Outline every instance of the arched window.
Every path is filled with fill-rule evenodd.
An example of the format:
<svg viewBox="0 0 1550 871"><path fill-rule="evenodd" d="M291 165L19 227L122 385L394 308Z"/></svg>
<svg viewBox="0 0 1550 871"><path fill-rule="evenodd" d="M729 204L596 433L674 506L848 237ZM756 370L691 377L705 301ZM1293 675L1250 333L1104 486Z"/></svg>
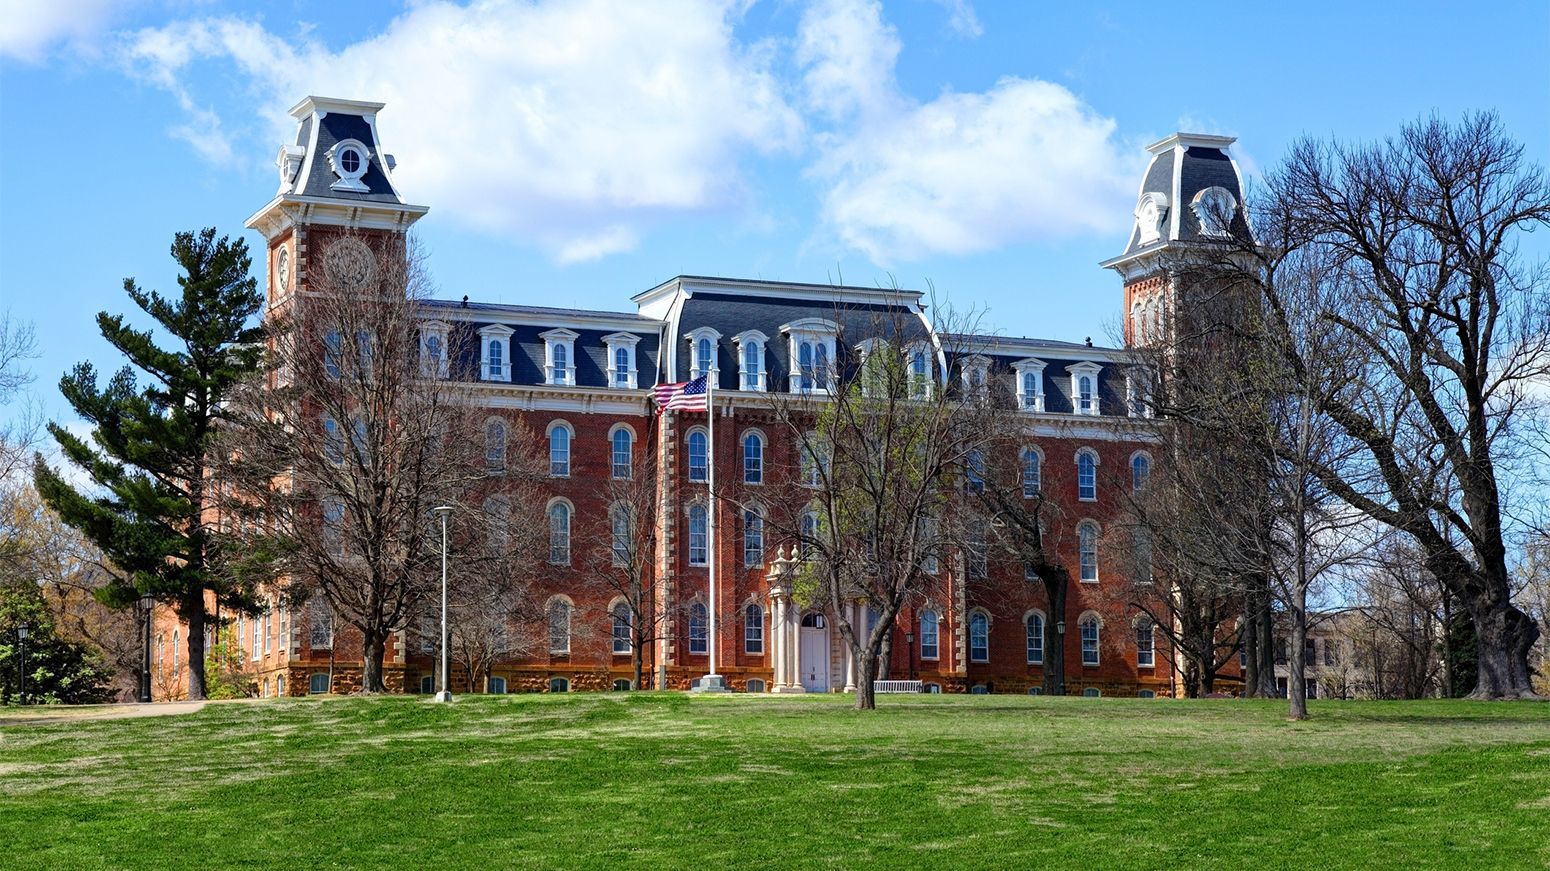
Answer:
<svg viewBox="0 0 1550 871"><path fill-rule="evenodd" d="M550 679L549 684L549 692L554 693L564 693L569 692L570 688L569 679L561 677L555 677Z"/></svg>
<svg viewBox="0 0 1550 871"><path fill-rule="evenodd" d="M969 627L969 650L971 662L988 662L989 656L989 618L984 612L976 611L970 616Z"/></svg>
<svg viewBox="0 0 1550 871"><path fill-rule="evenodd" d="M925 610L920 617L921 630L920 635L920 655L922 659L935 660L939 658L939 616L935 610Z"/></svg>
<svg viewBox="0 0 1550 871"><path fill-rule="evenodd" d="M553 378L552 383L568 383L566 379L569 369L569 349L567 345L559 342L551 343L551 350Z"/></svg>
<svg viewBox="0 0 1550 871"><path fill-rule="evenodd" d="M175 680L180 672L179 662L180 632L175 628L172 639L172 673ZM267 631L265 640L267 641Z"/></svg>
<svg viewBox="0 0 1550 871"><path fill-rule="evenodd" d="M813 388L815 382L814 373L814 359L812 342L804 341L799 344L799 352L800 388L805 391Z"/></svg>
<svg viewBox="0 0 1550 871"><path fill-rule="evenodd" d="M324 544L327 552L337 557L342 557L345 552L345 543L344 530L345 510L344 501L331 497L324 500L322 508Z"/></svg>
<svg viewBox="0 0 1550 871"><path fill-rule="evenodd" d="M797 553L807 553L812 551L818 538L819 528L817 511L809 510L802 513L800 520L800 533L801 539L796 544Z"/></svg>
<svg viewBox="0 0 1550 871"><path fill-rule="evenodd" d="M613 378L615 387L629 387L632 370L631 359L631 348L622 345L615 347L613 354L614 362Z"/></svg>
<svg viewBox="0 0 1550 871"><path fill-rule="evenodd" d="M742 347L742 389L746 391L756 391L761 389L762 351L762 344L756 341L745 341Z"/></svg>
<svg viewBox="0 0 1550 871"><path fill-rule="evenodd" d="M633 689L632 682L628 679L615 679L612 684L612 691L619 692L627 692Z"/></svg>
<svg viewBox="0 0 1550 871"><path fill-rule="evenodd" d="M507 691L507 683L505 677L490 677L488 681L488 692L491 694L505 694Z"/></svg>
<svg viewBox="0 0 1550 871"><path fill-rule="evenodd" d="M331 647L333 642L333 613L326 600L320 597L310 602L308 610L309 634L309 646L313 649L327 649Z"/></svg>
<svg viewBox="0 0 1550 871"><path fill-rule="evenodd" d="M1083 690L1082 697L1095 698L1101 697L1101 689L1094 687L1088 687Z"/></svg>
<svg viewBox="0 0 1550 871"><path fill-rule="evenodd" d="M706 607L703 603L696 602L691 605L689 613L689 654L706 654L708 649L708 613Z"/></svg>
<svg viewBox="0 0 1550 871"><path fill-rule="evenodd" d="M1089 613L1083 616L1079 623L1082 662L1083 666L1095 666L1099 664L1099 649L1101 624L1097 615Z"/></svg>
<svg viewBox="0 0 1550 871"><path fill-rule="evenodd" d="M1098 581L1097 529L1096 525L1090 522L1084 522L1078 525L1078 532L1080 580L1086 582L1094 582Z"/></svg>
<svg viewBox="0 0 1550 871"><path fill-rule="evenodd" d="M1078 377L1078 413L1086 415L1094 413L1094 377L1089 375L1083 375Z"/></svg>
<svg viewBox="0 0 1550 871"><path fill-rule="evenodd" d="M614 565L625 566L630 565L633 552L632 514L628 505L618 504L610 509L611 548Z"/></svg>
<svg viewBox="0 0 1550 871"><path fill-rule="evenodd" d="M743 441L743 471L744 483L751 484L763 484L763 439L756 431L745 434Z"/></svg>
<svg viewBox="0 0 1550 871"><path fill-rule="evenodd" d="M430 694L435 692L435 677L432 675L426 675L421 677L419 688L419 692L423 694Z"/></svg>
<svg viewBox="0 0 1550 871"><path fill-rule="evenodd" d="M1092 450L1084 448L1077 453L1079 499L1083 501L1095 501L1097 497L1096 486L1096 476L1097 456Z"/></svg>
<svg viewBox="0 0 1550 871"><path fill-rule="evenodd" d="M1044 648L1044 618L1038 612L1030 612L1025 619L1027 664L1042 664Z"/></svg>
<svg viewBox="0 0 1550 871"><path fill-rule="evenodd" d="M766 685L764 680L755 678L747 680L745 691L749 693L762 693L766 692Z"/></svg>
<svg viewBox="0 0 1550 871"><path fill-rule="evenodd" d="M328 331L324 338L324 346L323 367L328 378L338 380L341 376L340 360L342 352L342 334L337 331Z"/></svg>
<svg viewBox="0 0 1550 871"><path fill-rule="evenodd" d="M628 479L632 477L632 454L633 440L631 432L622 426L613 432L611 439L611 474L614 479Z"/></svg>
<svg viewBox="0 0 1550 871"><path fill-rule="evenodd" d="M1156 693L1152 690L1139 690L1137 696L1142 699L1152 699L1156 698Z"/></svg>
<svg viewBox="0 0 1550 871"><path fill-rule="evenodd" d="M762 608L759 604L750 603L745 610L745 653L752 655L762 655L764 651L764 613Z"/></svg>
<svg viewBox="0 0 1550 871"><path fill-rule="evenodd" d="M315 673L309 676L309 685L308 690L310 694L325 694L330 692L330 681L328 673Z"/></svg>
<svg viewBox="0 0 1550 871"><path fill-rule="evenodd" d="M817 389L826 389L828 385L829 359L828 344L821 342L816 345L814 352L814 372Z"/></svg>
<svg viewBox="0 0 1550 871"><path fill-rule="evenodd" d="M488 367L488 375L491 380L504 379L505 375L504 358L504 345L502 340L496 339L490 339L488 343L487 361Z"/></svg>
<svg viewBox="0 0 1550 871"><path fill-rule="evenodd" d="M1035 685L1027 688L1027 695L1034 696L1039 696L1043 694L1043 690L1041 686Z"/></svg>
<svg viewBox="0 0 1550 871"><path fill-rule="evenodd" d="M926 351L923 347L916 347L910 351L910 368L911 394L913 398L924 399L929 393L929 363Z"/></svg>
<svg viewBox="0 0 1550 871"><path fill-rule="evenodd" d="M1022 454L1022 492L1023 498L1028 499L1034 498L1038 493L1041 487L1041 469L1042 459L1037 450L1031 447L1026 447Z"/></svg>
<svg viewBox="0 0 1550 871"><path fill-rule="evenodd" d="M633 649L632 638L631 611L629 605L622 601L615 604L611 612L612 622L612 631L611 636L613 655L629 655Z"/></svg>
<svg viewBox="0 0 1550 871"><path fill-rule="evenodd" d="M1149 478L1150 470L1150 462L1146 454L1137 454L1131 459L1132 482L1133 491L1138 493L1144 489Z"/></svg>
<svg viewBox="0 0 1550 871"><path fill-rule="evenodd" d="M974 492L979 492L983 490L985 469L983 452L978 449L974 449L968 452L965 462L965 476L968 489Z"/></svg>
<svg viewBox="0 0 1550 871"><path fill-rule="evenodd" d="M568 477L571 472L571 447L572 433L568 425L562 424L555 424L549 431L550 475L556 477Z"/></svg>
<svg viewBox="0 0 1550 871"><path fill-rule="evenodd" d="M708 443L706 431L697 429L690 432L687 439L688 451L688 477L691 482L702 482L708 480Z"/></svg>
<svg viewBox="0 0 1550 871"><path fill-rule="evenodd" d="M744 561L745 567L762 567L764 563L764 519L761 513L752 507L743 511L743 525Z"/></svg>
<svg viewBox="0 0 1550 871"><path fill-rule="evenodd" d="M504 472L506 467L507 433L505 424L497 419L487 422L486 429L486 448L485 455L487 470L492 473Z"/></svg>
<svg viewBox="0 0 1550 871"><path fill-rule="evenodd" d="M566 654L570 653L571 637L571 624L572 608L569 602L561 598L554 598L549 604L547 610L549 637L549 653L554 654Z"/></svg>
<svg viewBox="0 0 1550 871"><path fill-rule="evenodd" d="M568 565L571 560L571 510L569 504L562 502L555 502L550 507L548 512L550 525L550 547L549 562L558 565Z"/></svg>
<svg viewBox="0 0 1550 871"><path fill-rule="evenodd" d="M331 417L324 417L322 422L324 433L324 451L326 460L335 465L341 465L344 460L344 438L338 422Z"/></svg>
<svg viewBox="0 0 1550 871"><path fill-rule="evenodd" d="M688 561L691 566L703 566L708 564L707 539L708 516L707 507L702 504L695 504L690 507L688 513Z"/></svg>
<svg viewBox="0 0 1550 871"><path fill-rule="evenodd" d="M436 377L441 377L445 375L443 338L438 334L428 333L424 340L424 353L425 363L424 370Z"/></svg>
<svg viewBox="0 0 1550 871"><path fill-rule="evenodd" d="M1135 624L1137 655L1137 667L1150 668L1155 667L1155 636L1153 623L1148 617L1140 617Z"/></svg>
<svg viewBox="0 0 1550 871"><path fill-rule="evenodd" d="M695 363L696 377L707 374L715 368L713 354L714 345L710 337L701 337L696 344L696 358Z"/></svg>

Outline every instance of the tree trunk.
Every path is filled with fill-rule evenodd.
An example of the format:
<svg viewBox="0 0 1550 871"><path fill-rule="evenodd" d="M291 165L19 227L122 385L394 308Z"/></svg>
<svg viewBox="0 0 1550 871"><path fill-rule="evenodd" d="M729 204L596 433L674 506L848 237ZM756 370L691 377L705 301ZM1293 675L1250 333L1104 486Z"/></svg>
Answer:
<svg viewBox="0 0 1550 871"><path fill-rule="evenodd" d="M1248 698L1259 698L1259 661L1258 654L1259 642L1257 628L1257 613L1252 603L1245 614L1240 635L1240 643L1244 656L1243 662L1244 696Z"/></svg>
<svg viewBox="0 0 1550 871"><path fill-rule="evenodd" d="M857 665L857 672L859 676L855 692L857 710L875 710L875 703L874 682L868 677L875 673L878 661L874 653L869 649L863 653Z"/></svg>
<svg viewBox="0 0 1550 871"><path fill-rule="evenodd" d="M380 632L363 632L363 660L362 691L366 693L385 693L386 689L383 674L383 663L385 655L385 638Z"/></svg>
<svg viewBox="0 0 1550 871"><path fill-rule="evenodd" d="M1201 667L1197 656L1192 653L1184 653L1185 664L1184 677L1185 696L1192 699L1200 697L1200 679Z"/></svg>
<svg viewBox="0 0 1550 871"><path fill-rule="evenodd" d="M1047 695L1062 696L1066 694L1065 661L1065 634L1056 628L1065 622L1068 579L1062 576L1043 577L1051 611L1045 626L1043 671L1044 675L1043 692Z"/></svg>
<svg viewBox="0 0 1550 871"><path fill-rule="evenodd" d="M1539 635L1538 626L1533 620L1508 602L1493 602L1471 610L1477 633L1477 662L1478 676L1475 689L1468 698L1484 700L1529 699L1538 698L1533 689L1527 664L1528 655Z"/></svg>
<svg viewBox="0 0 1550 871"><path fill-rule="evenodd" d="M1294 596L1292 611L1292 633L1288 661L1288 680L1289 716L1292 720L1308 720L1308 714L1306 701L1305 650L1307 630L1306 611L1306 590L1298 590Z"/></svg>
<svg viewBox="0 0 1550 871"><path fill-rule="evenodd" d="M184 600L178 609L178 616L186 623L187 629L186 647L188 658L188 688L187 699L192 700L206 700L208 691L205 669L205 649L204 645L205 607L202 588L196 596L191 596Z"/></svg>
<svg viewBox="0 0 1550 871"><path fill-rule="evenodd" d="M643 676L643 641L639 640L632 645L632 689L639 690L644 688L642 684Z"/></svg>

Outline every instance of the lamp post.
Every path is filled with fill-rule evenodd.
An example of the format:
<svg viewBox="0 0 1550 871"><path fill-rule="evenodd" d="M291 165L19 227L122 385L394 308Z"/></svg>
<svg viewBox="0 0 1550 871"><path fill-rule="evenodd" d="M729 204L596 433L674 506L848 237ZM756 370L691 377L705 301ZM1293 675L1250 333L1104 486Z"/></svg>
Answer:
<svg viewBox="0 0 1550 871"><path fill-rule="evenodd" d="M442 533L441 625L440 640L440 690L435 696L436 702L452 702L452 695L450 689L450 672L448 656L448 518L454 509L449 504L432 508L432 513L440 517Z"/></svg>
<svg viewBox="0 0 1550 871"><path fill-rule="evenodd" d="M25 687L26 667L26 655L25 642L29 634L29 626L26 622L17 627L20 659L19 668L19 704L26 705Z"/></svg>
<svg viewBox="0 0 1550 871"><path fill-rule="evenodd" d="M141 621L143 640L139 687L139 702L148 703L152 702L151 689L151 651L152 615L155 602L154 597L147 595L141 597L138 602L142 615Z"/></svg>
<svg viewBox="0 0 1550 871"><path fill-rule="evenodd" d="M1066 625L1064 620L1058 620L1056 626L1058 638L1058 643L1064 657L1065 646L1064 637ZM1066 692L1064 677L1064 669L1062 669L1061 682L1057 689L1057 695L1064 696Z"/></svg>

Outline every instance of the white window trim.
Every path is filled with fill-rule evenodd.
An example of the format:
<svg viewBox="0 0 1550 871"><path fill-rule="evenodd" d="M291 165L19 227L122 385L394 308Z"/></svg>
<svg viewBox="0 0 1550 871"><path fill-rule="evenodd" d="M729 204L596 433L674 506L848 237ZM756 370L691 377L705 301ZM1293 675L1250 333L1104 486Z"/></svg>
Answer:
<svg viewBox="0 0 1550 871"><path fill-rule="evenodd" d="M780 331L787 334L789 359L788 391L795 394L833 396L838 366L837 351L838 323L820 318L804 318L783 325ZM800 346L804 340L814 344L815 368L818 345L824 348L828 366L827 372L823 373L824 387L817 387L817 378L812 388L805 389L801 387Z"/></svg>
<svg viewBox="0 0 1550 871"><path fill-rule="evenodd" d="M1027 665L1044 665L1043 647L1048 646L1048 638L1050 627L1047 615L1040 609L1035 608L1027 610L1023 615L1021 623L1024 633L1025 659L1027 655L1027 625L1030 618L1036 616L1040 619L1042 645L1040 649L1039 660L1027 659Z"/></svg>
<svg viewBox="0 0 1550 871"><path fill-rule="evenodd" d="M549 655L569 655L573 649L574 635L574 625L576 610L573 600L566 595L561 594L550 597L545 603L544 612ZM555 647L553 643L553 628L551 610L558 604L566 605L567 612L565 645L564 649Z"/></svg>
<svg viewBox="0 0 1550 871"><path fill-rule="evenodd" d="M450 324L443 321L428 321L421 324L420 329L420 354L422 374L429 374L427 370L431 359L427 347L427 340L432 337L439 338L441 346L441 355L434 378L443 379L448 377L450 369L448 338L450 331Z"/></svg>
<svg viewBox="0 0 1550 871"><path fill-rule="evenodd" d="M708 429L703 426L693 426L684 432L683 440L684 466L685 481L692 484L701 484L708 482L710 457L710 446ZM693 455L690 446L690 438L697 433L705 437L706 441L706 456L705 477L697 479L692 477L694 466L692 460Z"/></svg>
<svg viewBox="0 0 1550 871"><path fill-rule="evenodd" d="M688 348L691 380L696 379L703 375L719 375L719 355L721 334L713 328L706 326L702 326L684 335ZM697 347L699 342L702 338L711 340L711 357L708 370L702 372L698 366Z"/></svg>
<svg viewBox="0 0 1550 871"><path fill-rule="evenodd" d="M737 389L747 391L767 392L768 388L768 367L766 357L766 350L769 338L759 330L747 330L733 337L732 341L738 347L737 357L739 376ZM748 347L756 347L758 356L758 369L753 388L748 387L748 373L745 364L745 355Z"/></svg>
<svg viewBox="0 0 1550 871"><path fill-rule="evenodd" d="M769 474L769 439L760 428L748 428L741 433L738 440L738 456L739 460L737 480L744 486L764 486ZM757 437L760 445L760 480L756 482L749 482L746 477L747 467L747 440L751 437Z"/></svg>
<svg viewBox="0 0 1550 871"><path fill-rule="evenodd" d="M367 193L371 189L360 179L370 170L371 150L359 140L351 138L339 141L325 153L330 169L338 179L330 185L330 190L362 193ZM356 150L361 161L356 171L346 171L343 167L340 158L342 152L351 149Z"/></svg>
<svg viewBox="0 0 1550 871"><path fill-rule="evenodd" d="M1102 640L1104 628L1104 622L1101 615L1092 610L1084 611L1078 618L1076 624L1078 639L1078 662L1083 667L1099 667L1102 662ZM1085 659L1082 651L1083 640L1081 636L1082 626L1090 619L1096 622L1098 632L1095 647L1095 660L1089 664Z"/></svg>
<svg viewBox="0 0 1550 871"><path fill-rule="evenodd" d="M942 645L943 613L941 608L928 604L927 607L921 609L917 618L917 643L920 649L920 660L934 662L942 660L940 654ZM926 613L931 613L936 617L936 642L935 646L937 653L928 657L924 651L924 622L923 618Z"/></svg>
<svg viewBox="0 0 1550 871"><path fill-rule="evenodd" d="M568 329L558 328L541 333L540 337L546 342L545 361L545 383L554 386L576 386L576 368L575 341L580 335ZM555 363L555 348L561 346L565 348L567 365L561 369L557 369Z"/></svg>
<svg viewBox="0 0 1550 871"><path fill-rule="evenodd" d="M1081 416L1101 416L1101 384L1099 376L1103 366L1091 361L1084 361L1071 365L1068 369L1071 380L1071 398L1073 415ZM1093 380L1092 403L1091 409L1085 412L1081 409L1080 380L1083 376L1091 376Z"/></svg>
<svg viewBox="0 0 1550 871"><path fill-rule="evenodd" d="M1150 664L1142 664L1140 660L1140 647L1138 642L1136 646L1136 665L1138 669L1144 668L1155 669L1157 660L1156 641L1156 622L1143 613L1137 615L1132 621L1132 629L1137 631L1135 638L1139 638L1139 631L1144 628L1149 630L1151 639L1150 648L1152 659Z"/></svg>
<svg viewBox="0 0 1550 871"><path fill-rule="evenodd" d="M970 663L990 663L990 642L993 620L990 614L985 608L975 607L970 610L967 616L965 636ZM973 629L973 622L976 617L983 617L985 621L985 654L983 658L978 658L974 656Z"/></svg>
<svg viewBox="0 0 1550 871"><path fill-rule="evenodd" d="M544 509L544 520L545 528L548 533L546 547L547 553L545 561L547 565L568 566L574 564L575 538L574 532L576 517L575 507L571 501L562 497L554 497L547 502ZM557 505L563 505L567 509L566 538L566 552L564 561L553 560L554 550L553 529L551 511Z"/></svg>
<svg viewBox="0 0 1550 871"><path fill-rule="evenodd" d="M622 596L617 596L608 604L607 611L609 626L610 650L612 656L630 656L633 651L634 627L633 623L634 617L627 600ZM625 650L621 651L615 646L618 639L614 636L615 622L618 616L616 611L622 604L626 610L626 621L630 631Z"/></svg>
<svg viewBox="0 0 1550 871"><path fill-rule="evenodd" d="M1101 465L1101 456L1096 450L1085 446L1078 449L1073 456L1073 461L1077 468L1078 501L1093 503L1098 502L1099 480L1099 469ZM1081 497L1080 468L1081 457L1084 453L1092 457L1094 469L1093 496L1089 497Z"/></svg>
<svg viewBox="0 0 1550 871"><path fill-rule="evenodd" d="M574 469L575 457L575 428L563 419L554 419L546 426L545 441L546 460L549 464L549 472L548 477L557 478L570 478ZM553 473L552 434L558 428L564 428L568 434L566 445L566 471L563 475Z"/></svg>
<svg viewBox="0 0 1550 871"><path fill-rule="evenodd" d="M908 377L911 381L911 397L924 402L931 398L934 387L933 371L934 349L928 342L918 341L908 345L905 352L905 364ZM924 388L919 394L915 393L916 382L912 379L916 377L913 366L913 360L918 352L923 357L926 363L925 381L920 385Z"/></svg>
<svg viewBox="0 0 1550 871"><path fill-rule="evenodd" d="M511 338L514 332L511 328L498 324L493 324L482 328L478 331L481 339L480 376L481 381L492 381L511 382L512 367ZM490 348L492 340L500 340L503 348L501 368L501 373L495 374L491 371Z"/></svg>
<svg viewBox="0 0 1550 871"><path fill-rule="evenodd" d="M1016 375L1016 396L1019 409L1026 412L1045 412L1044 372L1047 365L1044 361L1032 357L1014 363L1012 367ZM1024 376L1031 372L1037 376L1038 389L1030 402L1024 388Z"/></svg>
<svg viewBox="0 0 1550 871"><path fill-rule="evenodd" d="M640 337L630 333L619 332L604 336L603 340L607 348L607 387L614 389L638 389L638 369L636 349ZM617 380L616 356L619 349L628 350L628 369L626 373L626 383L621 387Z"/></svg>
<svg viewBox="0 0 1550 871"><path fill-rule="evenodd" d="M1031 499L1043 493L1043 482L1046 459L1044 452L1039 446L1032 444L1026 444L1018 454L1018 487L1024 499ZM1025 464L1024 458L1031 451L1038 459L1038 485L1032 495L1027 493L1023 483Z"/></svg>
<svg viewBox="0 0 1550 871"><path fill-rule="evenodd" d="M710 508L703 500L695 499L686 507L684 513L684 555L685 565L694 568L705 568L709 566L709 562L712 557L710 550L711 543L709 527L710 523ZM693 531L693 514L696 509L702 509L705 513L705 559L700 562L694 562Z"/></svg>
<svg viewBox="0 0 1550 871"><path fill-rule="evenodd" d="M1133 494L1139 492L1135 485L1135 463L1137 459L1145 459L1147 470L1147 482L1149 485L1151 475L1153 468L1153 460L1149 452L1145 450L1137 450L1131 454L1126 466L1127 470L1130 474L1131 490Z"/></svg>
<svg viewBox="0 0 1550 871"><path fill-rule="evenodd" d="M634 453L637 443L637 436L632 426L627 423L620 422L613 425L608 431L606 448L608 456L609 480L630 480L634 478ZM622 478L615 475L614 449L614 441L616 434L621 431L628 432L630 440L629 475Z"/></svg>
<svg viewBox="0 0 1550 871"><path fill-rule="evenodd" d="M962 358L959 362L961 387L966 397L973 392L977 392L981 398L988 394L990 382L990 370L991 360L987 357L977 354ZM974 378L975 373L979 374L979 387L976 391Z"/></svg>
<svg viewBox="0 0 1550 871"><path fill-rule="evenodd" d="M1078 579L1081 584L1097 584L1101 581L1100 541L1102 533L1102 527L1097 521L1090 518L1084 518L1077 523L1078 567ZM1082 578L1081 565L1081 534L1084 529L1091 529L1093 534L1094 577L1090 579Z"/></svg>

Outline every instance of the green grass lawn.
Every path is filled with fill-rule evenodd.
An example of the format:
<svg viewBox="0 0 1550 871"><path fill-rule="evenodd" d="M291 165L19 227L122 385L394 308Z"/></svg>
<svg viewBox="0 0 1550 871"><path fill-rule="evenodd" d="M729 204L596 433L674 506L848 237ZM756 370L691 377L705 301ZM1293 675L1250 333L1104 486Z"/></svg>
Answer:
<svg viewBox="0 0 1550 871"><path fill-rule="evenodd" d="M1016 697L884 697L877 712L855 713L841 697L691 697L675 694L462 697L450 707L413 697L220 703L183 716L0 726L0 868L449 867L849 867L1550 868L1550 704L1314 702L1310 722L1288 723L1283 703Z"/></svg>

